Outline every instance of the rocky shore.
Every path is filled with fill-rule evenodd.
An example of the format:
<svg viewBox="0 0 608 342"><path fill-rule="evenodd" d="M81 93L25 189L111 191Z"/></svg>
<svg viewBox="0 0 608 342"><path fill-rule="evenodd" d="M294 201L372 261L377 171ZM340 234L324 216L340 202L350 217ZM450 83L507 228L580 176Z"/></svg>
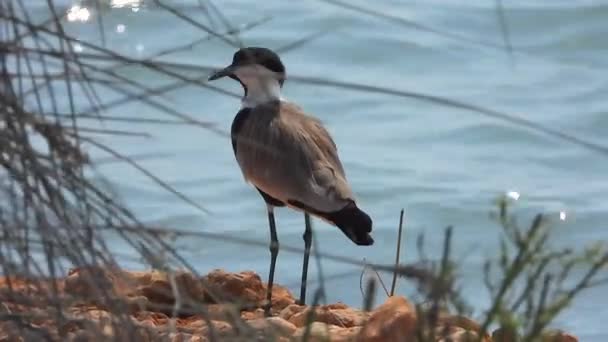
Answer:
<svg viewBox="0 0 608 342"><path fill-rule="evenodd" d="M389 297L372 310L367 312L338 303L313 307L298 305L293 296L285 287L274 284L272 316L266 318L261 308L264 304L266 285L257 274L250 272L231 273L216 270L200 278L186 272L175 273L171 276L158 271L136 272L103 268L81 268L71 270L66 278L51 280L29 280L22 277L0 278L0 313L4 319L0 320L0 341L169 341L173 342L225 340L232 341L359 341L363 342L416 341L419 322L414 305L402 296ZM442 313L436 321L435 331L436 341L478 341L479 324L466 317ZM554 332L545 337L545 341L565 342L578 341L575 337L563 332ZM513 341L508 335L499 330L481 337L483 341Z"/></svg>

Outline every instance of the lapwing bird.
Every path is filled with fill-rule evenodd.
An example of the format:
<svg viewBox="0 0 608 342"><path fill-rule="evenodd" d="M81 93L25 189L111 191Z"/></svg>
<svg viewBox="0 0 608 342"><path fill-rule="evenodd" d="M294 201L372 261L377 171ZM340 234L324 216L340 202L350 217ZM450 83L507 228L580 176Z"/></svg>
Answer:
<svg viewBox="0 0 608 342"><path fill-rule="evenodd" d="M281 98L281 91L286 75L285 67L277 54L267 48L247 47L236 52L230 65L208 77L210 81L228 76L241 84L244 91L241 108L236 115L231 127L232 146L236 159L246 181L256 187L267 205L271 241L270 246L271 260L268 281L266 314L270 314L272 288L276 261L279 250L273 207L289 207L305 213L305 231L303 236L305 249L302 272L300 304L305 304L307 274L312 235L310 215L317 217L337 227L357 245L372 245L374 241L370 234L372 230L372 219L357 207L356 201L347 180L333 140L320 121L304 113L301 108Z"/></svg>

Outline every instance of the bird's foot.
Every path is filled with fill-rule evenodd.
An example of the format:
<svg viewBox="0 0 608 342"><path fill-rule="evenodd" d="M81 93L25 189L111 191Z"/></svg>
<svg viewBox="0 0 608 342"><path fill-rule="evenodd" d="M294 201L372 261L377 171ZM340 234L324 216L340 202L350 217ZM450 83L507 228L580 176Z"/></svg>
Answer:
<svg viewBox="0 0 608 342"><path fill-rule="evenodd" d="M268 302L268 303L264 305L264 316L266 317L270 317L272 316L271 312L271 308L272 308L271 302Z"/></svg>

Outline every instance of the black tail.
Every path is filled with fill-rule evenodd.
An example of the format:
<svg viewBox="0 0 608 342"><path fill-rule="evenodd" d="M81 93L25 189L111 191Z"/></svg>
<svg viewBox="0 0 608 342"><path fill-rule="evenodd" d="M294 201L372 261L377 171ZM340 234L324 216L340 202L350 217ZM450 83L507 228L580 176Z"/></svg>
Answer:
<svg viewBox="0 0 608 342"><path fill-rule="evenodd" d="M355 203L351 203L339 211L331 213L325 214L326 218L340 228L345 235L358 245L372 245L374 241L370 234L372 230L372 220L368 215L357 207Z"/></svg>

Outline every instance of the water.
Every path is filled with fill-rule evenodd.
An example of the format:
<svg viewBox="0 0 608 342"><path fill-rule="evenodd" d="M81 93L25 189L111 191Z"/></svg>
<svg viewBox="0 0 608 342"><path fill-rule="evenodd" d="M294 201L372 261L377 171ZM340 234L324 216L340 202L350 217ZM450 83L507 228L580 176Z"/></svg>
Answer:
<svg viewBox="0 0 608 342"><path fill-rule="evenodd" d="M314 225L320 251L386 264L393 261L399 209L405 208L407 225L403 261L416 261L415 236L424 231L428 255L439 255L445 226L454 225L454 255L459 262L465 296L479 311L489 304L481 279L483 260L496 255L500 230L488 216L498 195L512 190L521 194L515 208L523 222L543 210L554 220L554 244L577 248L605 238L608 157L547 136L473 113L422 101L287 82L284 95L324 121L337 143L344 168L362 207L374 218L374 247L355 247L336 229L316 220ZM241 35L246 44L277 48L324 29L328 33L282 56L289 75L316 76L444 96L498 110L607 146L608 106L607 1L518 1L505 1L507 22L515 52L513 65L505 50L450 38L357 13L315 0L291 4L279 1L252 2L224 1L218 6L232 24L244 24L270 15L272 20ZM209 210L211 214L204 214L183 203L131 167L117 162L101 164L100 171L112 181L122 198L143 219L182 229L219 233L266 242L268 234L264 204L256 191L244 183L232 153L229 138L198 128L173 125L106 123L106 127L151 133L154 138L101 137L106 142L129 155L163 155L141 160L141 164ZM126 7L103 10L107 46L131 57L141 57L200 38L205 33L154 7ZM376 10L407 19L444 32L491 44L503 44L493 1L443 1L375 2ZM266 277L270 253L265 248L201 239L177 240L176 245L202 274L218 267L233 271L252 269ZM195 86L185 86L157 99L169 106L228 131L239 101ZM582 341L604 341L608 338L605 287L588 291L553 325L577 334ZM324 259L322 267L327 280L327 299L361 306L362 298L359 287L360 268ZM167 61L219 67L230 62L234 49L214 39L185 51L162 57ZM303 216L288 210L277 210L280 244L302 247ZM281 252L278 259L276 281L299 293L300 254ZM154 109L137 103L110 109L109 114L128 117L167 118ZM100 41L95 13L88 21L67 23L68 30L83 40ZM137 67L120 68L121 75L153 87L169 80ZM173 4L201 21L206 17L194 0L182 0ZM240 93L237 83L222 79L214 85ZM313 260L310 273L313 291L319 274ZM410 296L411 286L401 280L399 292ZM99 91L106 100L122 97L114 92ZM113 247L122 253L130 253L120 240ZM187 74L205 80L206 73ZM46 17L41 3L37 14ZM125 257L126 266L136 264ZM100 160L105 155L91 151Z"/></svg>

